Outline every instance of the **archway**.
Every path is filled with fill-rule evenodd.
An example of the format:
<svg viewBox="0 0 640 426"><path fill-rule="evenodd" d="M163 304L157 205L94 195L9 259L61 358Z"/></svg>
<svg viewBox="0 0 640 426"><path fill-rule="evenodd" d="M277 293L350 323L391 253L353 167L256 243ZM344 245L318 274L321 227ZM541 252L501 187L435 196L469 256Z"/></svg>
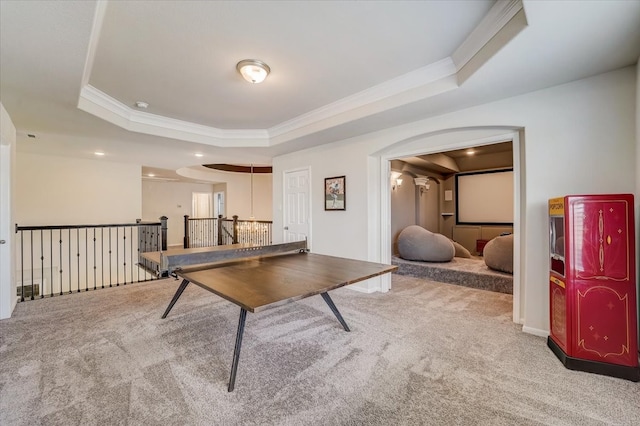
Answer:
<svg viewBox="0 0 640 426"><path fill-rule="evenodd" d="M390 177L390 162L395 159L410 156L437 153L445 151L497 143L507 141L511 141L513 145L514 197L514 258L513 289L513 321L517 323L523 323L521 315L524 310L524 284L522 280L524 261L520 256L527 239L524 234L525 210L521 206L525 205L526 195L524 188L525 177L524 160L524 138L521 128L514 127L508 128L502 126L449 129L441 131L416 135L398 142L375 154L379 180L379 193L375 195L379 200L379 211L378 215L380 234L379 244L380 254L380 261L391 264L391 222L390 213L391 209L390 196L391 192ZM381 291L388 291L391 287L391 278L381 281Z"/></svg>

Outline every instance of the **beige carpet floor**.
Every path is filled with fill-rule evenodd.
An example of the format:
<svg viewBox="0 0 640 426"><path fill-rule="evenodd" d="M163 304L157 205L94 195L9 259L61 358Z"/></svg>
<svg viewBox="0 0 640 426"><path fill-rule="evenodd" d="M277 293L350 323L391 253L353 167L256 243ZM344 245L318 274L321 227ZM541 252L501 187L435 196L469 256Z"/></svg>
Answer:
<svg viewBox="0 0 640 426"><path fill-rule="evenodd" d="M332 292L332 297L353 331L345 332L319 296L248 316L235 392L226 390L239 312L238 307L194 286L189 286L166 320L159 319L179 283L170 279L22 303L18 305L11 319L0 321L0 425L501 425L637 425L640 418L640 383L565 369L546 346L545 338L525 334L511 320L511 295L395 275L390 293L363 294L344 288Z"/></svg>

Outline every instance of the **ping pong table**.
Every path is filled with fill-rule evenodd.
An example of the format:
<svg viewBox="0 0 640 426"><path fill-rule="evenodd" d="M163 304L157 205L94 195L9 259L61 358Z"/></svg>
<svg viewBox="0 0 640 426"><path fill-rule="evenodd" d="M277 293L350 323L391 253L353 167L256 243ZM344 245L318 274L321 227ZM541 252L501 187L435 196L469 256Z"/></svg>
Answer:
<svg viewBox="0 0 640 426"><path fill-rule="evenodd" d="M305 241L264 246L248 244L238 244L197 249L182 249L142 254L145 258L153 261L182 281L161 318L165 319L188 285L192 283L239 306L240 312L228 389L229 393L234 389L247 312L255 313L319 294L324 300L345 330L351 331L329 295L328 291L394 271L396 266L310 253L307 249Z"/></svg>

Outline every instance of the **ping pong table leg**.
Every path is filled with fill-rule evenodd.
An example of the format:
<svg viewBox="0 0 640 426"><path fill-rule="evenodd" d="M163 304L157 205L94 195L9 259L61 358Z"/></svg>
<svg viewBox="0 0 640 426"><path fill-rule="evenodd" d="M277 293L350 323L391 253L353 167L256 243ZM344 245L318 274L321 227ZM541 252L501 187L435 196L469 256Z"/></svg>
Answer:
<svg viewBox="0 0 640 426"><path fill-rule="evenodd" d="M327 292L325 292L320 294L335 315L345 330L345 331L349 332L350 330L348 326L335 305Z"/></svg>
<svg viewBox="0 0 640 426"><path fill-rule="evenodd" d="M182 283L181 283L171 301L161 318L164 319L168 314L183 292L189 283L189 281L185 279L183 279Z"/></svg>
<svg viewBox="0 0 640 426"><path fill-rule="evenodd" d="M229 382L228 387L228 392L232 392L234 389L235 382L241 347L247 311L245 308L241 308L236 339L233 358L231 373Z"/></svg>

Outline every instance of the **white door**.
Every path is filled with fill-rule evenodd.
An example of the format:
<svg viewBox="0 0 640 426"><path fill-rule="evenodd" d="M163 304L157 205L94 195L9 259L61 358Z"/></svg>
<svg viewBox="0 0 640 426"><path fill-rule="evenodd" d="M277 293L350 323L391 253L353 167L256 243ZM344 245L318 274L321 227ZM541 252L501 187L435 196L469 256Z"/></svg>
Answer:
<svg viewBox="0 0 640 426"><path fill-rule="evenodd" d="M284 210L283 214L284 234L284 241L289 242L307 239L307 248L311 248L311 240L310 235L311 223L310 210L311 206L310 189L310 170L307 168L284 172Z"/></svg>
<svg viewBox="0 0 640 426"><path fill-rule="evenodd" d="M211 218L213 213L213 194L209 193L202 193L192 192L192 218Z"/></svg>

